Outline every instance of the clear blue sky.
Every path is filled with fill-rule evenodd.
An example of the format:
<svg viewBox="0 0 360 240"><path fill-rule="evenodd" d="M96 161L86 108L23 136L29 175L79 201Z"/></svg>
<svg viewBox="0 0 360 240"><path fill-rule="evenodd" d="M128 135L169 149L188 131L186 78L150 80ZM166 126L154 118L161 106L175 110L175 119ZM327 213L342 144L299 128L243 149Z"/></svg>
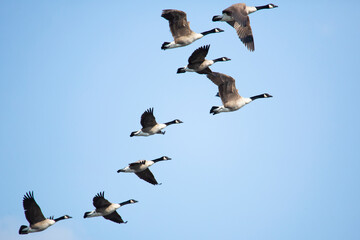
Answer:
<svg viewBox="0 0 360 240"><path fill-rule="evenodd" d="M156 239L160 240L205 239L268 239L279 240L328 239L360 239L360 218L359 89L360 36L359 1L274 1L280 8L260 11L251 15L256 50L252 53L246 50L228 24L211 22L212 18L235 1L184 1L179 2L117 1L0 1L0 177L0 239L14 240L19 239ZM208 59L227 56L233 61L215 64L211 69L234 77L241 96L251 96L268 91L275 98L258 100L236 112L213 116L208 113L212 105L220 105L220 99L215 97L218 88L204 76L192 73L176 74L177 68L186 65L188 57L196 48L211 43ZM162 9L173 8L186 11L193 30L199 32L219 27L226 32L208 36L184 48L160 51L161 43L172 40L167 21L160 17ZM20 225L27 224L22 207L22 196L31 189L45 216L69 214L73 219L60 222L43 232L21 236L17 235ZM119 225L102 218L83 219L83 212L93 210L92 196L103 190L107 199L113 202L121 202L133 198L140 202L118 209L119 213L129 224ZM130 132L140 128L140 114L151 106L159 123L178 118L185 123L168 127L164 136L129 138ZM150 160L165 155L174 160L155 164L151 169L161 186L153 186L139 179L133 174L119 174L115 171L138 159ZM248 5L264 5L267 1L250 1Z"/></svg>

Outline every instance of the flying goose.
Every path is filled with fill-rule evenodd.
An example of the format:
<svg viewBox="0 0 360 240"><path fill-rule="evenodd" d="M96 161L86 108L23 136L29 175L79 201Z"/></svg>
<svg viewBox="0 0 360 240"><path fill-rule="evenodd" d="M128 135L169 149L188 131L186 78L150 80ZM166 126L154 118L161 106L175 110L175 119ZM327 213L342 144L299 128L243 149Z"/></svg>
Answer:
<svg viewBox="0 0 360 240"><path fill-rule="evenodd" d="M88 218L93 217L102 216L106 219L107 219L116 223L128 223L126 222L128 221L124 222L120 215L116 212L117 209L125 205L134 203L139 202L133 199L117 204L118 203L112 203L108 201L108 200L104 198L104 191L99 193L93 198L93 204L96 209L92 211L88 212L85 212L84 217L84 218Z"/></svg>
<svg viewBox="0 0 360 240"><path fill-rule="evenodd" d="M137 136L148 136L156 134L165 134L165 131L161 131L161 130L170 125L183 123L181 120L177 119L174 120L169 122L158 124L160 123L157 123L155 118L153 114L153 108L149 108L143 113L141 117L141 121L142 129L141 129L137 131L133 131L130 135L130 137Z"/></svg>
<svg viewBox="0 0 360 240"><path fill-rule="evenodd" d="M200 33L193 32L190 28L189 23L187 20L186 13L182 11L178 10L170 9L163 10L163 11L161 16L169 21L170 28L174 41L170 42L163 42L161 49L165 50L165 49L181 47L188 45L206 35L213 33L223 32L223 29L215 28L211 30Z"/></svg>
<svg viewBox="0 0 360 240"><path fill-rule="evenodd" d="M36 202L34 198L34 193L29 191L29 192L24 195L23 200L23 205L25 213L26 218L30 225L29 226L23 225L21 226L19 230L19 234L25 234L42 231L46 229L54 224L59 221L62 220L71 218L70 216L66 215L63 216L55 219L53 217L47 218L45 218L40 208Z"/></svg>
<svg viewBox="0 0 360 240"><path fill-rule="evenodd" d="M233 27L234 27L240 39L250 51L255 51L253 36L248 15L258 10L265 9L270 9L279 7L271 3L263 6L258 6L254 7L252 6L248 6L244 3L238 3L234 4L222 11L223 15L218 15L213 17L212 21L224 21Z"/></svg>
<svg viewBox="0 0 360 240"><path fill-rule="evenodd" d="M270 94L266 93L254 96L247 98L240 96L236 88L235 83L235 79L227 75L220 73L216 72L213 72L206 75L212 82L218 86L219 94L223 104L223 106L213 106L209 113L214 115L223 112L228 112L235 111L246 105L254 100L261 98L268 98L272 97Z"/></svg>
<svg viewBox="0 0 360 240"><path fill-rule="evenodd" d="M209 67L210 66L216 62L225 61L227 61L232 60L226 57L219 58L212 60L206 60L205 57L207 56L210 46L211 45L208 45L200 47L199 48L195 50L189 58L188 61L188 65L182 68L178 68L177 73L185 73L186 71L191 72L196 72L200 74L204 74L211 73L211 71Z"/></svg>
<svg viewBox="0 0 360 240"><path fill-rule="evenodd" d="M122 172L126 172L135 173L139 178L144 180L154 185L158 185L158 183L155 178L151 171L149 169L150 166L157 162L166 160L170 160L172 159L166 156L165 156L152 160L141 160L131 163L126 167L117 171L118 173Z"/></svg>

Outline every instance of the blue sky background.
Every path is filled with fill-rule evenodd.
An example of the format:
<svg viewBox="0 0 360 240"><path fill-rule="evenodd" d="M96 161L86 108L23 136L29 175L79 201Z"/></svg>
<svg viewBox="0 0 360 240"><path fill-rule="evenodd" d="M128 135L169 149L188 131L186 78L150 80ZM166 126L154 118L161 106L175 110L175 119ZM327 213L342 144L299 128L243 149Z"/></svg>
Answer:
<svg viewBox="0 0 360 240"><path fill-rule="evenodd" d="M358 1L274 1L280 8L256 12L250 16L255 42L255 52L249 52L238 39L234 30L225 23L213 23L212 18L235 1L192 1L184 0L180 2L101 1L0 1L0 156L1 162L0 239L145 239L305 239L360 239L359 109L358 105L360 48ZM218 88L204 76L192 73L176 74L177 68L186 65L188 57L196 48L211 43L208 59L227 56L233 61L215 64L211 69L234 77L241 96L251 96L267 92L275 98L258 100L236 112L213 116L209 114L211 106L221 104L220 99L215 97ZM164 51L159 50L163 42L172 40L167 21L160 17L162 9L172 8L186 11L193 30L199 33L219 26L226 32L209 35L186 47ZM73 219L60 222L43 232L21 236L17 235L20 225L27 224L22 207L22 196L31 189L45 216L69 214ZM92 197L102 190L109 201L120 202L133 198L140 202L118 209L119 213L128 224L119 225L102 218L82 219L84 212L93 210ZM180 118L185 124L169 126L164 136L129 138L130 132L140 128L140 116L148 107L153 107L158 123ZM150 168L161 185L153 186L139 179L133 174L119 174L115 171L138 159L150 160L165 155L174 159L156 164ZM265 5L265 1L250 1L247 5Z"/></svg>

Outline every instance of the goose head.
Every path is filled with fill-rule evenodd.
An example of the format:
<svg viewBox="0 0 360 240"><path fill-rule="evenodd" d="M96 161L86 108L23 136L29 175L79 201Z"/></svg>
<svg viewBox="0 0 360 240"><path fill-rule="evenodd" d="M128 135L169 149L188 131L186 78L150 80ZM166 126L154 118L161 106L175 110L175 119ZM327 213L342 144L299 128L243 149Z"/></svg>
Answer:
<svg viewBox="0 0 360 240"><path fill-rule="evenodd" d="M273 97L273 96L267 93L262 94L264 95L264 98L268 98Z"/></svg>
<svg viewBox="0 0 360 240"><path fill-rule="evenodd" d="M270 3L269 5L268 3L268 7L269 9L273 8L277 8L278 6L274 4Z"/></svg>
<svg viewBox="0 0 360 240"><path fill-rule="evenodd" d="M215 28L211 30L212 32L216 33L220 32L224 32L225 31L219 28Z"/></svg>
<svg viewBox="0 0 360 240"><path fill-rule="evenodd" d="M226 61L230 61L231 59L226 57L223 57L215 59L212 61L217 62Z"/></svg>
<svg viewBox="0 0 360 240"><path fill-rule="evenodd" d="M181 120L177 119L176 118L173 122L175 123L173 124L178 124L183 123Z"/></svg>

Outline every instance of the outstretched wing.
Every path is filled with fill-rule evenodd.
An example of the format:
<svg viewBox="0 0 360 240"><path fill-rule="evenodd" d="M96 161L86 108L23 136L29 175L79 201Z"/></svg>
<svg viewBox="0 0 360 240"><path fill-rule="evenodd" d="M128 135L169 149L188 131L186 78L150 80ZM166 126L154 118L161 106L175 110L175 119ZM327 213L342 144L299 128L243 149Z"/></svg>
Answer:
<svg viewBox="0 0 360 240"><path fill-rule="evenodd" d="M240 39L248 49L248 50L253 51L255 50L254 43L254 41L252 31L250 24L250 20L246 11L246 5L242 3L238 3L240 4L235 4L224 10L223 13L225 13L228 15L232 16L235 21L230 21L226 23L230 24L236 30L237 34Z"/></svg>
<svg viewBox="0 0 360 240"><path fill-rule="evenodd" d="M151 171L147 168L146 170L139 172L134 173L140 178L154 185L157 185L158 183L155 178Z"/></svg>
<svg viewBox="0 0 360 240"><path fill-rule="evenodd" d="M144 160L139 160L135 162L129 164L130 169L136 169L140 167L141 165L145 164L146 161Z"/></svg>
<svg viewBox="0 0 360 240"><path fill-rule="evenodd" d="M156 125L157 123L155 118L153 114L153 108L150 108L148 109L142 114L141 118L141 122L140 122L143 128L151 127Z"/></svg>
<svg viewBox="0 0 360 240"><path fill-rule="evenodd" d="M230 100L228 99L235 99L240 97L236 88L235 83L235 79L228 75L216 72L211 72L213 73L207 74L207 76L213 83L217 85L219 90L219 94L224 105Z"/></svg>
<svg viewBox="0 0 360 240"><path fill-rule="evenodd" d="M175 39L181 36L185 36L189 35L193 32L192 31L187 20L186 13L182 11L173 9L167 9L163 11L161 16L169 21L169 25L171 33L174 38Z"/></svg>
<svg viewBox="0 0 360 240"><path fill-rule="evenodd" d="M204 61L206 56L207 56L210 46L211 45L206 45L201 47L200 47L194 51L190 57L189 56L188 62L189 64L198 63L198 62L201 63Z"/></svg>
<svg viewBox="0 0 360 240"><path fill-rule="evenodd" d="M124 222L120 215L115 211L113 213L103 216L104 218L120 224L120 223L124 223Z"/></svg>
<svg viewBox="0 0 360 240"><path fill-rule="evenodd" d="M43 214L40 208L36 202L34 198L33 192L29 192L25 194L23 198L23 206L25 211L25 215L27 220L30 224L31 225L42 221L46 219Z"/></svg>
<svg viewBox="0 0 360 240"><path fill-rule="evenodd" d="M236 31L238 36L240 39L248 49L250 51L254 51L255 49L253 36L252 31L250 24L250 21L248 21L246 26L242 26L236 21L235 23L234 21L233 27L234 27ZM248 16L247 18L249 19Z"/></svg>
<svg viewBox="0 0 360 240"><path fill-rule="evenodd" d="M112 204L107 200L104 197L104 192L101 192L97 194L93 199L93 204L96 209L103 208L108 206Z"/></svg>

